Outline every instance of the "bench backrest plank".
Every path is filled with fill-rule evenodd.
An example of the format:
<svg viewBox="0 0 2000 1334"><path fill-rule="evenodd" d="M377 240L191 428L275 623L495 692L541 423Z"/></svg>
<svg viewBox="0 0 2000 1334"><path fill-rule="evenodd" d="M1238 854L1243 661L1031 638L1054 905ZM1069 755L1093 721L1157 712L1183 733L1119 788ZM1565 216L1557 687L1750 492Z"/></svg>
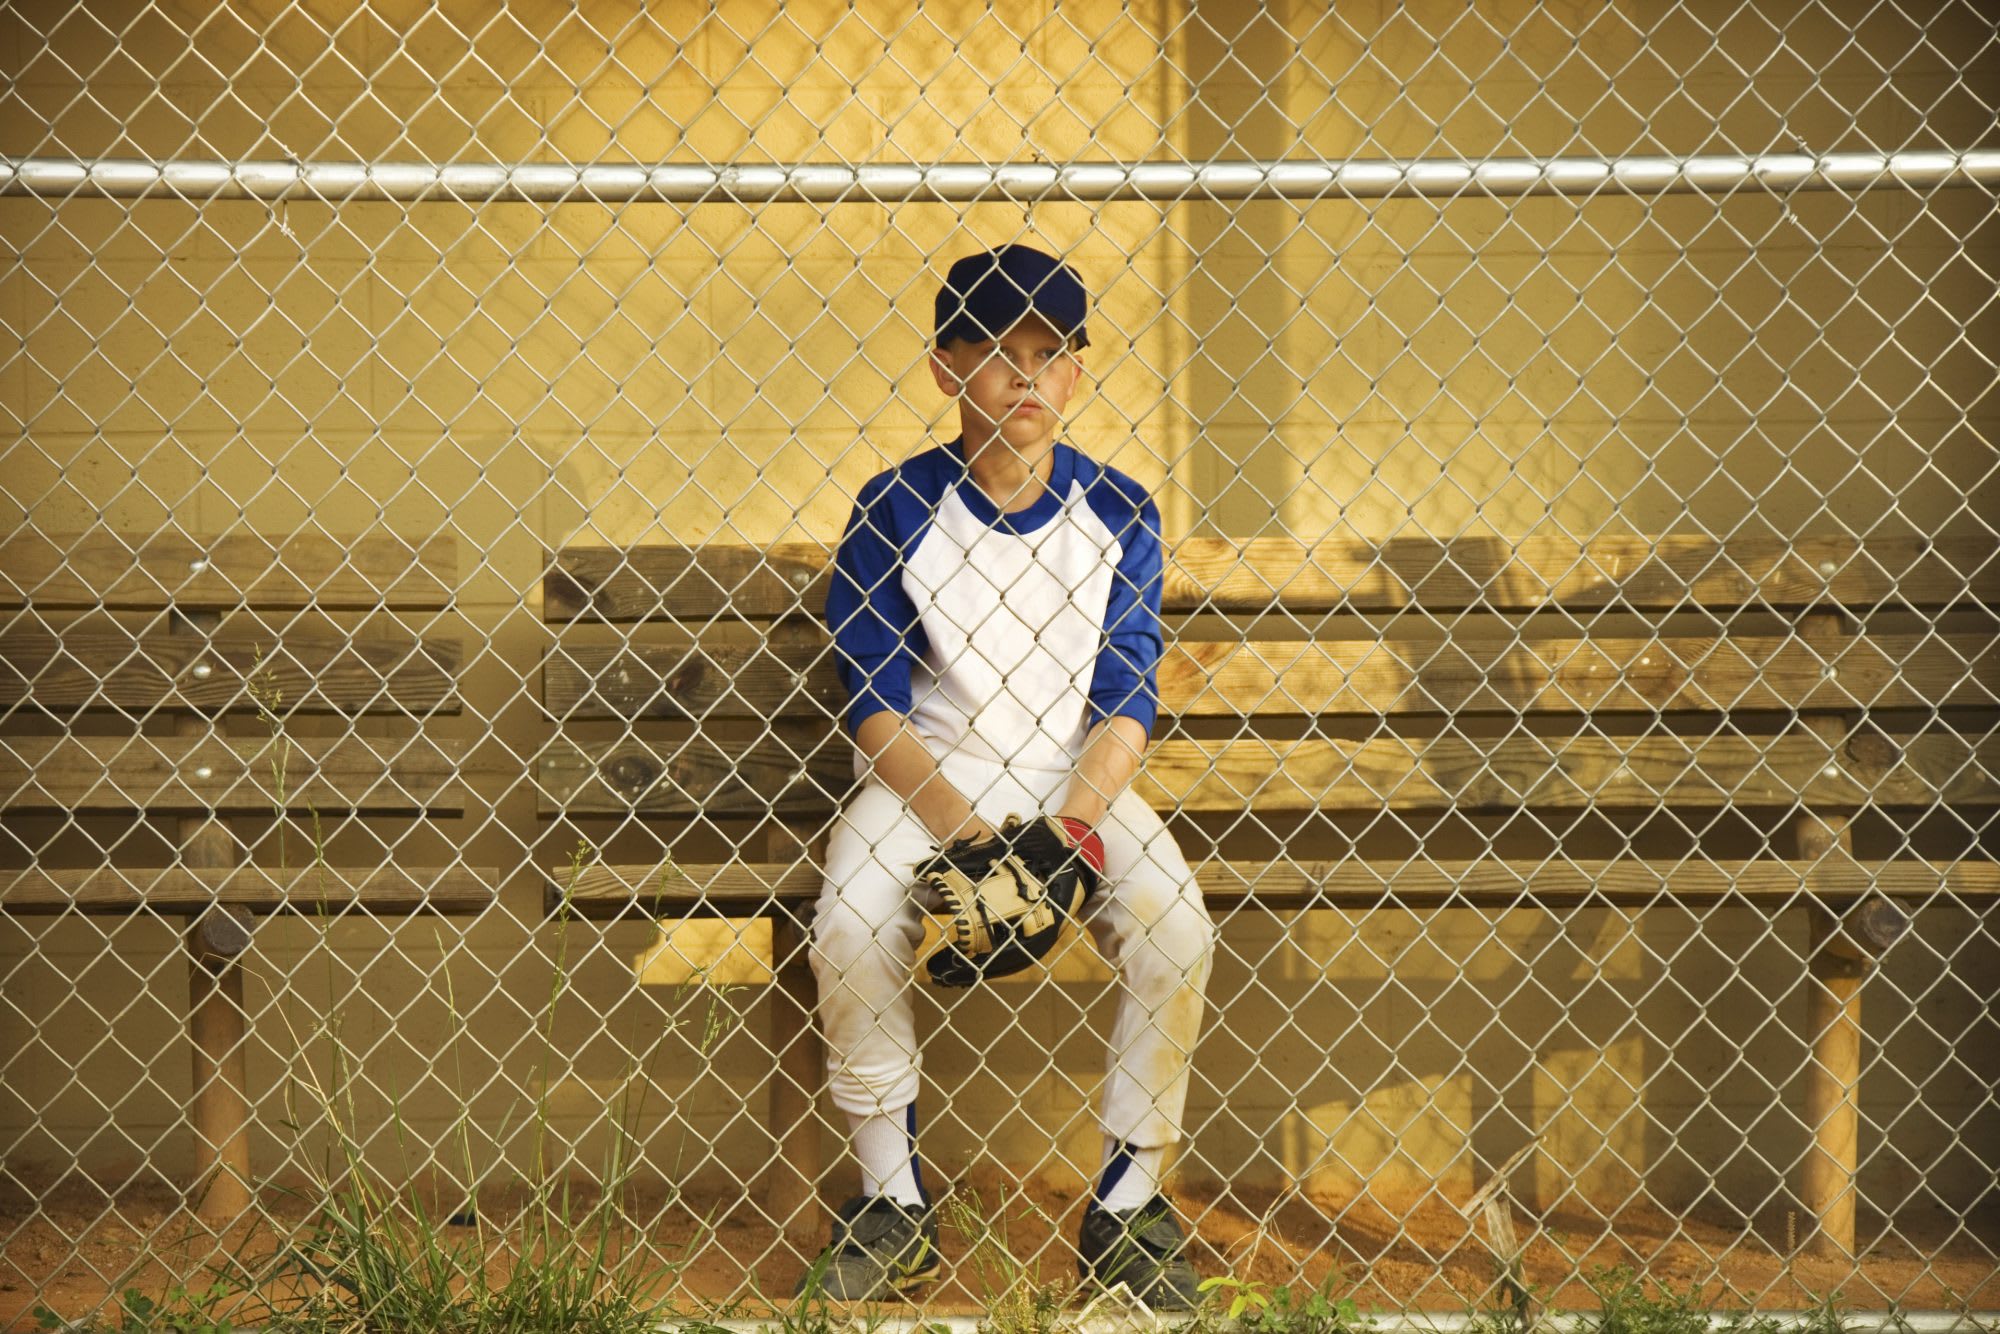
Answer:
<svg viewBox="0 0 2000 1334"><path fill-rule="evenodd" d="M291 813L462 813L466 795L458 774L463 747L460 742L421 735L397 737L201 738L125 736L17 737L0 746L0 808L9 811L273 814L281 806Z"/></svg>
<svg viewBox="0 0 2000 1334"><path fill-rule="evenodd" d="M1927 807L1939 803L1990 805L2000 802L2000 737L1971 740L1951 734L1896 736L1861 734L1837 751L1815 735L1800 733L1780 736L1514 737L1492 740L1450 736L1427 738L1192 741L1172 738L1154 744L1134 788L1156 808L1194 812L1556 808L1646 809L1666 803L1698 807ZM853 780L852 749L844 740L766 737L747 744L692 737L661 745L628 738L591 750L559 737L544 754L536 770L544 814L757 815L827 816Z"/></svg>
<svg viewBox="0 0 2000 1334"><path fill-rule="evenodd" d="M101 530L71 535L20 531L0 541L0 607L226 610L246 605L272 609L315 607L328 610L439 609L451 605L457 572L456 538L444 534L413 542L382 532L344 539L303 533L274 538L256 534L233 534L203 542L175 534L153 534L134 540Z"/></svg>
<svg viewBox="0 0 2000 1334"><path fill-rule="evenodd" d="M1756 635L1531 639L1391 639L1367 641L1179 641L1168 646L1158 678L1164 712L1191 717L1482 713L1661 713L1681 711L1894 708L2000 704L2000 658L1993 635L1888 635L1844 639L1829 658L1797 637ZM560 720L615 719L834 718L843 704L827 633L814 626L777 625L766 638L731 629L628 646L558 646L545 658L542 697L546 712Z"/></svg>
<svg viewBox="0 0 2000 1334"><path fill-rule="evenodd" d="M1280 606L1294 612L1488 609L1507 612L1618 607L1647 611L1753 606L1798 607L1828 602L1854 606L1896 601L1913 606L1945 606L1966 600L2000 601L2000 560L1989 538L1827 537L1784 539L1606 536L1583 542L1551 537L1323 541L1186 539L1172 547L1163 579L1166 611L1259 611ZM544 617L550 621L750 618L821 612L831 553L819 543L783 543L764 548L743 545L564 548L554 556L543 583Z"/></svg>
<svg viewBox="0 0 2000 1334"><path fill-rule="evenodd" d="M112 623L78 623L52 632L35 625L0 632L0 707L32 706L53 711L93 708L140 710L188 708L204 712L257 710L419 715L457 712L460 651L456 643L388 632L348 636L323 631L229 632L211 638L163 632L135 634Z"/></svg>

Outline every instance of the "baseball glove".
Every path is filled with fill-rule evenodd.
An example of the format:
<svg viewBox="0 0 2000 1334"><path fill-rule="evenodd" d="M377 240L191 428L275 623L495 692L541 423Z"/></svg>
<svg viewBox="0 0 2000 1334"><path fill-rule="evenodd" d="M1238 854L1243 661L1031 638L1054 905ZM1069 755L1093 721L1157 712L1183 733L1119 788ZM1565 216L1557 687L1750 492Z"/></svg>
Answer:
<svg viewBox="0 0 2000 1334"><path fill-rule="evenodd" d="M1103 849L1098 836L1079 820L1046 816L1026 823L1010 816L995 837L956 841L917 869L918 883L932 890L950 916L946 944L930 956L925 965L932 981L946 987L967 987L978 981L1019 972L1047 956L1088 895L1095 890L1103 868Z"/></svg>

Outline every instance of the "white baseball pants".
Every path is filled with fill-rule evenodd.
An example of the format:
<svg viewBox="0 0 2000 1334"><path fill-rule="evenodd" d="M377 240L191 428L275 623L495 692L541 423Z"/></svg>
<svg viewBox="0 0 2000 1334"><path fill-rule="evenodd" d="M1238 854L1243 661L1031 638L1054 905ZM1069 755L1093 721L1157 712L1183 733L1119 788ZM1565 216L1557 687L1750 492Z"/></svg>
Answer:
<svg viewBox="0 0 2000 1334"><path fill-rule="evenodd" d="M1188 1092L1189 1062L1201 1023L1215 931L1191 871L1160 817L1129 790L1119 797L1098 829L1107 857L1104 883L1083 908L1082 920L1102 955L1118 973L1118 999L1099 1118L1106 1136L1141 1148L1177 1142ZM818 985L818 1015L829 1050L830 1091L837 1106L851 1115L866 1116L905 1107L918 1098L920 1058L913 1024L916 953L923 938L924 909L913 888L913 868L935 853L931 835L894 792L872 779L849 801L830 837L824 886L818 899L811 961ZM941 760L944 775L996 829L1009 814L1029 818L1058 806L1070 774L1005 768L989 761L953 754Z"/></svg>

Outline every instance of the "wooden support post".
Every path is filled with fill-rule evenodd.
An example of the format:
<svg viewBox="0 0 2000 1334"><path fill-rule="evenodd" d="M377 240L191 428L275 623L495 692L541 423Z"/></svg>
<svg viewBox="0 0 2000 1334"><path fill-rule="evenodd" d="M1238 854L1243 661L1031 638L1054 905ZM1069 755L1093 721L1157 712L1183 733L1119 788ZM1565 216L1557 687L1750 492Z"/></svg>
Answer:
<svg viewBox="0 0 2000 1334"><path fill-rule="evenodd" d="M1800 1190L1805 1211L1818 1222L1811 1248L1824 1255L1851 1257L1855 1254L1858 1157L1858 1089L1861 1060L1860 991L1864 967L1827 947L1839 928L1830 914L1814 910L1806 1024L1812 1047L1805 1099L1805 1116L1814 1138L1804 1161Z"/></svg>
<svg viewBox="0 0 2000 1334"><path fill-rule="evenodd" d="M814 1207L821 1172L820 1127L816 1093L826 1076L824 1049L814 1018L817 990L806 956L807 936L790 914L781 910L772 916L773 949L778 983L772 998L771 1032L778 1054L769 1107L776 1139L775 1156L765 1189L766 1208L791 1242L809 1247L822 1230L823 1221Z"/></svg>
<svg viewBox="0 0 2000 1334"><path fill-rule="evenodd" d="M1866 965L1841 946L1846 904L1815 902L1809 906L1808 993L1805 1033L1811 1052L1806 1071L1805 1120L1813 1139L1805 1154L1799 1187L1802 1205L1816 1225L1809 1247L1822 1254L1850 1257L1855 1253L1858 1161L1858 1091L1861 1061L1860 987ZM1852 860L1853 840L1849 817L1806 810L1795 820L1796 853L1803 861ZM1800 634L1824 656L1833 657L1844 635L1844 619L1839 613L1813 612L1801 619ZM1844 745L1849 728L1839 715L1803 716L1802 723L1836 749Z"/></svg>
<svg viewBox="0 0 2000 1334"><path fill-rule="evenodd" d="M765 1207L802 1260L810 1258L824 1227L815 1204L822 1167L817 1093L826 1077L825 1046L815 1022L817 987L809 963L809 934L787 906L779 902L771 908L772 953L776 982L770 1002L769 1042L778 1060L770 1084L769 1114L775 1140L773 1157L762 1184ZM807 855L809 849L786 830L772 834L768 849L774 861L791 861Z"/></svg>
<svg viewBox="0 0 2000 1334"><path fill-rule="evenodd" d="M219 1229L233 1223L250 1208L249 1108L246 1071L247 1014L243 996L243 974L237 960L249 937L242 920L218 908L192 919L184 939L189 961L189 1030L192 1052L192 1095L189 1116L194 1141L192 1187L197 1218ZM237 865L237 845L220 819L212 813L178 818L182 865L192 870L225 868ZM175 718L175 735L200 738L225 734L222 718L186 713ZM219 625L219 614L177 612L170 621L175 632L207 639ZM199 673L203 665L197 657L189 670Z"/></svg>
<svg viewBox="0 0 2000 1334"><path fill-rule="evenodd" d="M247 1030L242 968L233 960L215 960L196 952L202 925L198 920L188 930L193 1094L189 1115L194 1138L194 1183L196 1216L217 1228L228 1227L250 1208L249 1114L245 1054Z"/></svg>

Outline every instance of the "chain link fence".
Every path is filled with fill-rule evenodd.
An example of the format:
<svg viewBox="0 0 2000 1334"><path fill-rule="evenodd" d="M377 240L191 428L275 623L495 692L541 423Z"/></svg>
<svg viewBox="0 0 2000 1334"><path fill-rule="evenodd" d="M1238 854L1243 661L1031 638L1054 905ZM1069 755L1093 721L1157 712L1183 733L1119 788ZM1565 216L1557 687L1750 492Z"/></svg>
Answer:
<svg viewBox="0 0 2000 1334"><path fill-rule="evenodd" d="M1062 255L1091 288L1090 342L1062 438L1140 483L1157 504L1164 568L1162 711L1134 794L1189 865L1216 929L1183 1112L1148 1132L1203 1274L1330 1285L1388 1311L1588 1306L1617 1266L1748 1305L1992 1310L2000 1237L1995 826L1995 294L2000 46L1993 15L1973 3L1103 4L199 5L163 1L0 9L5 578L0 580L0 1319L46 1304L69 1315L293 1235L371 1182L502 1263L556 1183L682 1304L786 1296L858 1177L813 1014L814 901L855 796L826 609L830 562L868 480L957 434L930 365L933 296L955 258L1016 241ZM996 1245L1047 1283L1073 1273L1076 1220L1102 1164L1107 1042L1134 999L1148 918L1107 964L1079 932L1046 968L958 995L912 982L924 1175L950 1206L938 1310L989 1308Z"/></svg>

